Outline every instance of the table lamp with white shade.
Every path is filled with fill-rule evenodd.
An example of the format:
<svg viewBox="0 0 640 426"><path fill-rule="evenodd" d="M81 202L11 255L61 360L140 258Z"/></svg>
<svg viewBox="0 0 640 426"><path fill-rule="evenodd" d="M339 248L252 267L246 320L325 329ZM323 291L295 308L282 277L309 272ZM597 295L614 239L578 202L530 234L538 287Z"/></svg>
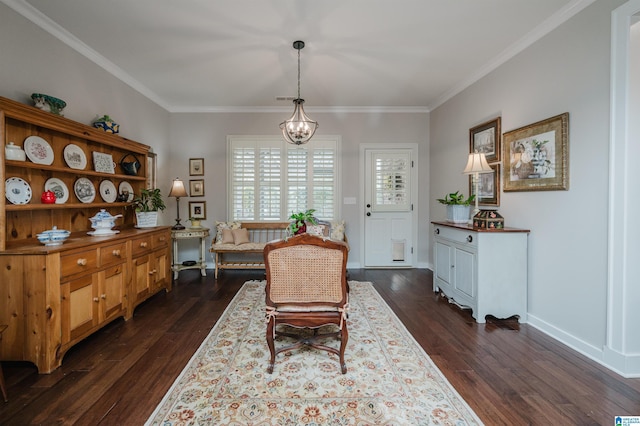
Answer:
<svg viewBox="0 0 640 426"><path fill-rule="evenodd" d="M462 174L472 174L474 180L475 208L471 217L469 223L473 222L473 217L479 212L478 197L479 199L478 190L479 174L494 172L488 163L484 153L480 153L476 152L468 155L468 162Z"/></svg>

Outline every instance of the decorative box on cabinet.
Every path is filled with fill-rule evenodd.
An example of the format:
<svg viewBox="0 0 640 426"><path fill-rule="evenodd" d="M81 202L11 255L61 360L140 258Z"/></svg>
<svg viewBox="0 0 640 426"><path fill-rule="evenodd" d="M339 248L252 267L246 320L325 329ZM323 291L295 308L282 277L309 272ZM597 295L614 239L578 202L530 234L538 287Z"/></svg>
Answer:
<svg viewBox="0 0 640 426"><path fill-rule="evenodd" d="M459 305L470 308L477 322L484 323L486 315L492 315L498 318L508 318L517 314L521 323L527 322L527 291L528 257L527 250L528 230L511 228L496 230L478 230L470 226L440 222L432 222L434 233L434 273L433 288L434 292L440 291Z"/></svg>
<svg viewBox="0 0 640 426"><path fill-rule="evenodd" d="M0 323L8 325L0 345L0 360L30 361L36 365L40 373L49 373L60 365L67 349L116 318L130 319L137 305L162 289L171 291L170 268L171 251L169 226L135 230L133 210L127 202L107 202L102 200L99 190L100 182L109 179L117 186L126 180L137 194L146 184L146 161L141 162L142 167L136 176L127 175L117 164L115 174L95 171L91 161L93 151L111 155L115 163L130 152L144 159L150 147L5 98L0 98L0 133L3 142L0 154ZM21 147L28 136L40 136L50 144L54 157L51 165L5 159L3 147L11 141ZM107 209L112 215L123 214L116 223L119 234L95 237L86 234L92 230L89 221L101 209ZM27 204L14 205L5 200L4 181L10 177L18 177L29 183L33 196ZM57 178L65 183L69 191L69 199L64 204L43 204L40 199L48 178ZM35 238L36 234L54 227L71 231L69 239L59 246L44 246ZM88 162L84 170L68 167L63 157L64 148L71 143L82 149ZM95 200L84 204L73 193L74 182L81 177L89 179L96 189ZM143 275L134 262L146 258L148 266ZM148 241L145 248L135 247L133 241Z"/></svg>

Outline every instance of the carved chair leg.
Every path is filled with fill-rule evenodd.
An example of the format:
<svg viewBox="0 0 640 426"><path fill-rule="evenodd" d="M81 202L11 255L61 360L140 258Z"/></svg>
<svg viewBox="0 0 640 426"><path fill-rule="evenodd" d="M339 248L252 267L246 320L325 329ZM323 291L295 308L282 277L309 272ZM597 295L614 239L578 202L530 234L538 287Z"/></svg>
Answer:
<svg viewBox="0 0 640 426"><path fill-rule="evenodd" d="M340 338L340 348L339 353L340 365L342 374L346 374L347 370L346 364L344 358L347 343L348 339L348 332L346 322L343 325L342 332Z"/></svg>
<svg viewBox="0 0 640 426"><path fill-rule="evenodd" d="M274 336L275 318L271 317L269 320L267 327L266 336L267 343L270 351L270 360L267 369L267 373L270 374L273 372L275 361L276 354L275 350L274 341Z"/></svg>

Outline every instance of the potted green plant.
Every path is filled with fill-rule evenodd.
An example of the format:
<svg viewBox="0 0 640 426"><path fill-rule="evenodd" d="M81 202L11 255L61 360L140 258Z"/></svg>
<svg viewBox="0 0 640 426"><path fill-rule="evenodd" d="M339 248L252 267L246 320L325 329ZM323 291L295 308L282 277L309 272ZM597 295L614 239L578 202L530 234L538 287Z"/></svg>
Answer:
<svg viewBox="0 0 640 426"><path fill-rule="evenodd" d="M446 194L444 198L437 199L438 202L447 206L447 221L454 223L467 223L469 219L470 207L475 199L475 195L471 195L467 198L459 191L452 193Z"/></svg>
<svg viewBox="0 0 640 426"><path fill-rule="evenodd" d="M142 228L157 226L157 212L166 209L166 207L159 188L155 189L142 189L139 196L134 197L132 204L135 210L136 215L137 227Z"/></svg>
<svg viewBox="0 0 640 426"><path fill-rule="evenodd" d="M201 219L193 217L191 217L188 219L191 223L191 228L200 228L201 226Z"/></svg>
<svg viewBox="0 0 640 426"><path fill-rule="evenodd" d="M318 223L315 217L314 218L315 209L309 209L303 212L292 213L289 218L292 222L291 221L290 227L291 233L295 235L306 232L306 226L307 222L314 225Z"/></svg>

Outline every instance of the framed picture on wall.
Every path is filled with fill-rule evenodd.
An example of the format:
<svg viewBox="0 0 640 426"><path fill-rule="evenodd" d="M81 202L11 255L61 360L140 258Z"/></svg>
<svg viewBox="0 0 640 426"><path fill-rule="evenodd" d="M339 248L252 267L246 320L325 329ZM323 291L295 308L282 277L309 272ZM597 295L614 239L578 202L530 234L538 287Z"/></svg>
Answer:
<svg viewBox="0 0 640 426"><path fill-rule="evenodd" d="M475 186L473 181L474 177L473 175L469 175L469 193L477 196L479 205L490 206L499 206L500 196L500 163L489 165L493 169L493 173L486 173L478 174L479 181L478 184L478 194L475 194Z"/></svg>
<svg viewBox="0 0 640 426"><path fill-rule="evenodd" d="M204 179L198 179L196 180L191 180L189 181L190 191L190 196L193 197L198 197L203 196L205 195L204 190Z"/></svg>
<svg viewBox="0 0 640 426"><path fill-rule="evenodd" d="M192 176L204 176L204 159L202 158L192 158L190 159L189 160L189 174Z"/></svg>
<svg viewBox="0 0 640 426"><path fill-rule="evenodd" d="M497 117L497 118L479 125L470 129L470 153L484 153L485 157L488 162L496 161L500 161L501 143L501 117Z"/></svg>
<svg viewBox="0 0 640 426"><path fill-rule="evenodd" d="M205 220L206 218L206 201L191 202L190 200L189 205L189 217L191 218Z"/></svg>
<svg viewBox="0 0 640 426"><path fill-rule="evenodd" d="M503 183L505 192L516 191L567 190L569 185L568 173L569 113L565 113L507 132L503 135L504 157Z"/></svg>

